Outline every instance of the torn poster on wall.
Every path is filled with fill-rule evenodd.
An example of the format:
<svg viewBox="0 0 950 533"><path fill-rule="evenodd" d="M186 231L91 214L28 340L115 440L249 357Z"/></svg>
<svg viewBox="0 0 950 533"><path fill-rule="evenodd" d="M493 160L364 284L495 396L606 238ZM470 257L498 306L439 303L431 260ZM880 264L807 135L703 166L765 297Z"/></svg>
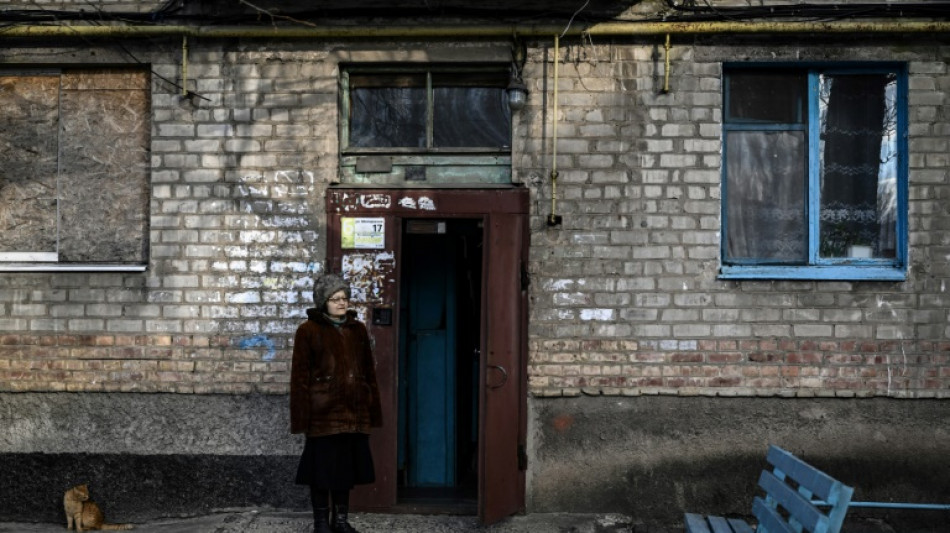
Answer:
<svg viewBox="0 0 950 533"><path fill-rule="evenodd" d="M391 289L394 285L395 259L394 253L390 251L344 254L342 258L342 272L344 277L350 284L353 303L358 312L363 305L393 305Z"/></svg>

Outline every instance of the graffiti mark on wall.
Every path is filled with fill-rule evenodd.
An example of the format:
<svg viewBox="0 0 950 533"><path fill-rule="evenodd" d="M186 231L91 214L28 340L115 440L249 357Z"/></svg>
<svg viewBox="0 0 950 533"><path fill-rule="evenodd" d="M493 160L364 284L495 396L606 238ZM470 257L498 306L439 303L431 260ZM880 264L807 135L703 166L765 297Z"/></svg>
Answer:
<svg viewBox="0 0 950 533"><path fill-rule="evenodd" d="M379 193L353 194L338 191L330 192L331 203L335 212L346 212L357 211L361 209L391 209L393 205L393 198L389 194ZM418 209L430 211L436 210L436 204L432 198L425 196L416 197L410 196L403 196L396 201L396 206L406 209Z"/></svg>
<svg viewBox="0 0 950 533"><path fill-rule="evenodd" d="M435 203L431 198L427 197L420 197L418 200L418 205L420 209L427 210L431 211L436 209Z"/></svg>
<svg viewBox="0 0 950 533"><path fill-rule="evenodd" d="M342 272L346 280L350 283L353 301L357 308L360 304L391 305L388 289L394 284L395 258L393 252L389 251L345 254L342 259Z"/></svg>
<svg viewBox="0 0 950 533"><path fill-rule="evenodd" d="M294 170L279 170L274 172L274 182L277 183L284 182L282 183L298 184L296 183L314 184L314 174L312 171Z"/></svg>
<svg viewBox="0 0 950 533"><path fill-rule="evenodd" d="M391 207L392 201L391 197L386 194L367 194L363 195L360 195L360 205L365 208L370 208L387 209Z"/></svg>
<svg viewBox="0 0 950 533"><path fill-rule="evenodd" d="M276 354L275 344L268 336L264 335L255 336L243 338L238 341L238 345L240 349L266 348L266 352L262 357L262 359L268 361L273 360Z"/></svg>
<svg viewBox="0 0 950 533"><path fill-rule="evenodd" d="M398 206L409 209L436 210L435 202L431 198L423 196L417 199L410 197L403 197L398 202Z"/></svg>

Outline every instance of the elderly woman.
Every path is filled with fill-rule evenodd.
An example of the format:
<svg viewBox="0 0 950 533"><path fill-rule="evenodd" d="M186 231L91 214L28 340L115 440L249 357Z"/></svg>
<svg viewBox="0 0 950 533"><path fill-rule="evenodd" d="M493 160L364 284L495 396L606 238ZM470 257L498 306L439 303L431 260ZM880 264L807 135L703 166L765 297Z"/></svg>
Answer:
<svg viewBox="0 0 950 533"><path fill-rule="evenodd" d="M349 310L350 287L339 275L327 274L315 280L313 294L315 307L307 310L307 321L300 325L295 334L291 374L290 409L292 434L306 434L306 441L294 483L309 485L316 533L356 533L348 521L349 492L355 485L371 483L376 479L369 443L369 428L381 426L381 406L370 342L365 325L357 319L355 311Z"/></svg>

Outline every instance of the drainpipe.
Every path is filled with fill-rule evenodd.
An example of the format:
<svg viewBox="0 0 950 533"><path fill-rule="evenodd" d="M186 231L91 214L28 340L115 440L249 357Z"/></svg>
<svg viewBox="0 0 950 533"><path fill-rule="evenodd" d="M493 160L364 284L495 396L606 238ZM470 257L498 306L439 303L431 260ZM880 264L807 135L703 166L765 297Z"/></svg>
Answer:
<svg viewBox="0 0 950 533"><path fill-rule="evenodd" d="M794 33L871 34L904 33L950 33L950 22L896 21L874 22L841 21L834 22L614 22L595 24L585 28L577 27L564 32L563 27L547 25L417 26L354 26L274 27L158 25L115 26L87 25L15 25L0 29L0 39L49 38L97 38L104 37L143 38L169 36L185 36L202 38L304 39L448 38L508 38L515 34L524 37L548 37L552 35L618 37L643 35L688 34L771 34Z"/></svg>

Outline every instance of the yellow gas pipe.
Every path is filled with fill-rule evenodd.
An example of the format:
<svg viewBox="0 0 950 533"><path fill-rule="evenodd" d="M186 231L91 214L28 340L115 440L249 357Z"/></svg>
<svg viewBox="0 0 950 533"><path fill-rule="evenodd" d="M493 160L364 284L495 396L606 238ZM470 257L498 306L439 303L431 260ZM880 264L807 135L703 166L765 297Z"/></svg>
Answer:
<svg viewBox="0 0 950 533"><path fill-rule="evenodd" d="M384 38L508 38L514 34L524 37L544 37L560 34L564 28L551 25L487 25L465 26L281 26L277 27L154 25L122 26L82 25L14 25L0 29L0 39L27 38L107 37L140 38L184 35L203 38L323 39L350 39L373 40ZM820 22L612 22L572 28L561 34L574 37L585 35L608 37L626 37L642 35L687 34L865 33L950 33L950 22L908 21L901 20L881 22L852 21Z"/></svg>
<svg viewBox="0 0 950 533"><path fill-rule="evenodd" d="M665 57L664 80L664 85L662 91L665 94L669 93L669 84L670 62L670 51L671 47L670 34L667 33L665 43Z"/></svg>

